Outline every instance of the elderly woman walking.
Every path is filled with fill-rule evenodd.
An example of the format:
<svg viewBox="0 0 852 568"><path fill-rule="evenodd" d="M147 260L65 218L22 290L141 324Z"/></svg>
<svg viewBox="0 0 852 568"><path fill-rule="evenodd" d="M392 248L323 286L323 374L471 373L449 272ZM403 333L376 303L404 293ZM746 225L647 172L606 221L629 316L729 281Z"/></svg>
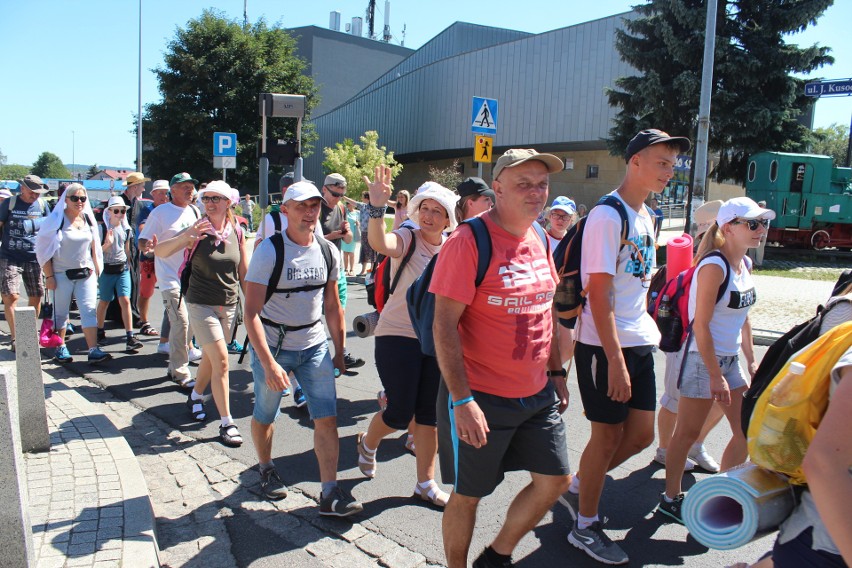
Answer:
<svg viewBox="0 0 852 568"><path fill-rule="evenodd" d="M206 420L205 395L208 384L212 386L213 399L221 420L219 431L221 443L234 447L241 445L243 440L230 414L229 387L228 338L236 312L240 290L244 283L248 260L244 236L230 209L232 190L226 182L217 180L210 183L198 193L205 210L204 216L172 238L156 244L155 255L169 257L184 248L185 252L184 271L189 270L189 278L181 275L183 299L186 303L192 329L201 347L202 355L194 387L186 401L195 421ZM184 281L189 285L183 291Z"/></svg>
<svg viewBox="0 0 852 568"><path fill-rule="evenodd" d="M80 312L82 326L88 349L88 361L94 365L112 358L97 346L97 281L103 265L103 256L100 237L86 189L80 183L72 183L65 191L41 226L36 241L36 255L46 279L46 288L54 292L54 314L57 334L62 338L62 344L55 349L56 362L67 363L73 361L65 342L65 337L72 296L76 299Z"/></svg>

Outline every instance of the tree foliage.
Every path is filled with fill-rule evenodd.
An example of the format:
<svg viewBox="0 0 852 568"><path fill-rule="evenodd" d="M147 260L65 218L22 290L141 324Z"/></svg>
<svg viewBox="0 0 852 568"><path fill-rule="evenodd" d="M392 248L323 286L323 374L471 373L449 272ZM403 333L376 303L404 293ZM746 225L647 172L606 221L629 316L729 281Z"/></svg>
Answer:
<svg viewBox="0 0 852 568"><path fill-rule="evenodd" d="M375 167L379 165L386 165L391 168L392 179L397 177L404 167L395 160L393 152L389 152L386 147L378 145L379 134L375 131L368 131L360 137L360 145L354 143L352 139L346 139L341 143L336 143L334 148L325 147L324 151L325 159L322 164L326 174L339 173L347 179L347 196L360 201L360 196L367 188L363 181L364 175L373 180L375 173Z"/></svg>
<svg viewBox="0 0 852 568"><path fill-rule="evenodd" d="M232 132L238 134L237 169L228 173L229 183L245 188L258 186L257 150L260 139L261 119L258 112L258 94L266 92L306 95L307 113L317 103L317 92L312 79L304 74L305 64L295 53L295 42L282 27L267 25L263 19L251 26L245 26L212 10L205 10L198 19L190 20L185 27L176 31L176 37L168 44L164 58L164 66L155 70L162 98L160 102L147 105L143 116L144 152L143 161L149 177L169 179L176 172L187 171L202 181L221 178L221 171L212 167L212 132ZM295 138L296 119L267 118L267 136L271 138ZM302 154L307 155L316 136L311 127L303 127Z"/></svg>
<svg viewBox="0 0 852 568"><path fill-rule="evenodd" d="M710 151L721 156L714 174L721 179L743 180L749 154L765 150L804 151L812 141L809 130L798 120L811 103L804 95L804 79L795 78L792 74L809 74L833 60L827 47L803 47L785 43L784 37L813 25L834 0L719 0L711 108ZM643 128L660 128L674 134L695 137L700 96L706 17L706 0L649 0L647 4L636 6L639 18L625 21L625 29L616 31L616 46L623 59L639 71L638 75L617 79L615 88L607 92L610 105L619 108L608 142L611 153L622 156L630 137Z"/></svg>
<svg viewBox="0 0 852 568"><path fill-rule="evenodd" d="M29 166L14 164L8 164L0 167L0 179L13 180L19 180L30 173L31 169Z"/></svg>
<svg viewBox="0 0 852 568"><path fill-rule="evenodd" d="M65 166L57 155L49 152L42 152L39 156L31 168L32 173L42 178L53 178L66 179L71 177L71 172Z"/></svg>
<svg viewBox="0 0 852 568"><path fill-rule="evenodd" d="M87 179L90 179L101 171L99 166L97 164L93 164L88 168L87 173Z"/></svg>
<svg viewBox="0 0 852 568"><path fill-rule="evenodd" d="M844 165L846 162L846 158L850 132L849 127L838 123L835 123L828 127L815 129L814 134L815 140L811 150L815 154L827 155L832 157L836 166Z"/></svg>
<svg viewBox="0 0 852 568"><path fill-rule="evenodd" d="M1 168L6 165L7 160L7 156L3 153L1 149L0 150L0 168Z"/></svg>
<svg viewBox="0 0 852 568"><path fill-rule="evenodd" d="M451 166L444 168L439 168L435 166L429 166L428 171L430 180L435 182L451 190L455 189L463 180L462 174L460 172L460 164L458 160L454 160Z"/></svg>

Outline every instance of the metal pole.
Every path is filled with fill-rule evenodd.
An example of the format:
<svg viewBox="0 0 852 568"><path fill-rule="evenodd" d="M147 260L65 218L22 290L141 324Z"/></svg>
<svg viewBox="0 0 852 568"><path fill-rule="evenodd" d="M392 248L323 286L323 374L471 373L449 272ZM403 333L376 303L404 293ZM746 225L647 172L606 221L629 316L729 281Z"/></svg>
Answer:
<svg viewBox="0 0 852 568"><path fill-rule="evenodd" d="M294 164L294 183L303 180L303 161L301 155L301 131L302 119L297 117L296 146L296 158Z"/></svg>
<svg viewBox="0 0 852 568"><path fill-rule="evenodd" d="M138 72L138 97L137 120L137 143L136 160L137 170L143 172L142 159L142 108L141 99L142 91L141 87L142 75L142 0L139 0L139 49Z"/></svg>
<svg viewBox="0 0 852 568"><path fill-rule="evenodd" d="M75 132L76 131L72 130L72 178L76 179L76 169L75 148Z"/></svg>
<svg viewBox="0 0 852 568"><path fill-rule="evenodd" d="M698 121L698 127L696 145L696 153L694 162L695 174L694 183L691 189L694 195L702 196L702 203L707 197L707 170L712 86L715 44L717 5L717 0L707 0L707 7L704 54ZM687 222L691 225L692 211L687 211ZM687 226L687 231L691 230L691 226Z"/></svg>
<svg viewBox="0 0 852 568"><path fill-rule="evenodd" d="M223 181L227 182L226 181L226 168L223 168L222 177L223 175Z"/></svg>
<svg viewBox="0 0 852 568"><path fill-rule="evenodd" d="M852 119L850 119L850 129L848 135L848 141L846 158L845 167L852 167Z"/></svg>
<svg viewBox="0 0 852 568"><path fill-rule="evenodd" d="M262 105L262 127L261 150L261 156L259 164L259 196L261 216L261 221L258 231L261 235L265 235L265 226L266 210L268 206L268 185L269 163L267 155L266 138L266 98L263 96Z"/></svg>

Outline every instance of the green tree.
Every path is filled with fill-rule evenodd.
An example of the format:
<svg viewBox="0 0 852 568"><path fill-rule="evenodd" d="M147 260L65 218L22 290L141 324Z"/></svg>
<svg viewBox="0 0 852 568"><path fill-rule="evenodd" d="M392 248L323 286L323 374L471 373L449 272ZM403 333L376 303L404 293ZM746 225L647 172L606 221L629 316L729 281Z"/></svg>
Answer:
<svg viewBox="0 0 852 568"><path fill-rule="evenodd" d="M454 160L451 166L444 168L440 168L433 166L429 166L428 170L429 174L429 179L451 190L457 187L463 180L462 174L460 172L460 164L458 160Z"/></svg>
<svg viewBox="0 0 852 568"><path fill-rule="evenodd" d="M15 164L8 164L0 167L0 179L13 180L19 180L30 173L31 168L27 166Z"/></svg>
<svg viewBox="0 0 852 568"><path fill-rule="evenodd" d="M378 145L379 134L375 131L367 131L360 139L361 145L355 144L352 139L345 139L343 143L336 143L334 148L325 147L324 151L325 159L322 165L326 173L339 173L347 179L347 196L360 201L360 196L367 188L363 181L363 176L373 179L376 165L388 165L391 169L393 179L401 173L403 166L395 161L393 152L387 151L386 147Z"/></svg>
<svg viewBox="0 0 852 568"><path fill-rule="evenodd" d="M833 0L719 0L711 111L710 151L721 156L715 173L718 177L743 181L748 155L761 150L803 151L812 142L810 131L799 122L803 110L812 103L803 95L805 79L796 78L792 74L809 74L823 65L833 62L829 48L816 46L804 47L786 43L784 37L814 24ZM619 108L608 142L611 153L622 156L630 138L640 129L654 127L694 138L696 132L704 47L706 4L705 0L649 0L647 4L636 6L639 18L625 21L625 29L616 32L616 46L623 59L639 71L638 75L617 79L615 88L607 92L610 105Z"/></svg>
<svg viewBox="0 0 852 568"><path fill-rule="evenodd" d="M49 152L42 152L33 165L31 170L33 174L43 178L71 178L71 172L65 166L57 155Z"/></svg>
<svg viewBox="0 0 852 568"><path fill-rule="evenodd" d="M190 20L167 46L163 66L155 70L162 98L160 102L147 105L143 117L143 129L146 147L143 160L152 177L168 179L177 172L187 171L202 181L221 177L221 171L212 167L212 134L217 131L237 133L237 171L229 172L228 181L243 187L258 185L257 153L261 120L258 114L258 93L270 92L307 95L307 111L316 105L317 92L312 79L305 75L305 62L294 55L295 43L282 27L268 25L262 19L250 27L226 18L219 12L206 9L198 19ZM295 138L296 119L267 119L267 135L271 138ZM311 126L303 127L303 155L308 155L316 136Z"/></svg>
<svg viewBox="0 0 852 568"><path fill-rule="evenodd" d="M1 149L0 151L0 168L1 168L6 165L7 157L5 154L4 155Z"/></svg>
<svg viewBox="0 0 852 568"><path fill-rule="evenodd" d="M87 179L90 179L101 171L100 167L96 164L92 164L87 171Z"/></svg>
<svg viewBox="0 0 852 568"><path fill-rule="evenodd" d="M850 132L848 127L839 123L835 123L830 126L825 128L818 128L814 130L815 141L812 147L812 153L831 156L836 166L845 165Z"/></svg>

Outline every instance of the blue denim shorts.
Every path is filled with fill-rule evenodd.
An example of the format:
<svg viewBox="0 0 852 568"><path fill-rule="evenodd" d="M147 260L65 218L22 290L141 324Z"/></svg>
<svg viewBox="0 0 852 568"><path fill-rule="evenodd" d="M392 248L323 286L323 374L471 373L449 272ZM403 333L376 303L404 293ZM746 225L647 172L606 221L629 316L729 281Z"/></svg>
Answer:
<svg viewBox="0 0 852 568"><path fill-rule="evenodd" d="M129 269L119 274L101 274L98 279L99 298L101 301L110 302L117 296L122 297L130 297L131 293L131 278Z"/></svg>
<svg viewBox="0 0 852 568"><path fill-rule="evenodd" d="M293 371L305 396L310 416L314 420L336 416L336 388L333 363L328 350L328 343L324 341L314 346L300 351L280 351L276 360L285 372ZM250 349L251 366L254 384L255 399L253 417L261 424L272 424L280 412L282 393L268 388L262 364L255 355L254 350Z"/></svg>
<svg viewBox="0 0 852 568"><path fill-rule="evenodd" d="M709 373L699 352L691 350L686 356L680 387L680 395L687 398L712 399ZM722 374L726 379L730 391L747 386L748 382L739 363L739 355L730 356L716 356Z"/></svg>

